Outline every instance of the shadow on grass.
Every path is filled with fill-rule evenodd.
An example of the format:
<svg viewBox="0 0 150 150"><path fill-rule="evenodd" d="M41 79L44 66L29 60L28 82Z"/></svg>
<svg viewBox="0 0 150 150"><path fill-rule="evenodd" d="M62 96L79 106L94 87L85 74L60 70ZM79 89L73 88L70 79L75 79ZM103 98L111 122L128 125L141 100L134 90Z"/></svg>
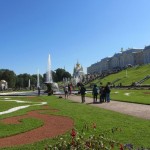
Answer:
<svg viewBox="0 0 150 150"><path fill-rule="evenodd" d="M85 103L88 104L103 104L99 102L88 102L90 103Z"/></svg>
<svg viewBox="0 0 150 150"><path fill-rule="evenodd" d="M68 103L81 103L79 102L71 101Z"/></svg>

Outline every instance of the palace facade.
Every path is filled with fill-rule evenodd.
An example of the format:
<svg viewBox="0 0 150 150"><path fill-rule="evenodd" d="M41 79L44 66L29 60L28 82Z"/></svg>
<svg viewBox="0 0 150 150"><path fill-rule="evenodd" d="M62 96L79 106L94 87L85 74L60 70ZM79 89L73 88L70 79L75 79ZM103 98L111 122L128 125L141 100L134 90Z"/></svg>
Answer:
<svg viewBox="0 0 150 150"><path fill-rule="evenodd" d="M87 73L90 74L99 74L107 72L107 73L110 72L119 70L124 68L128 66L130 66L141 65L150 63L150 46L147 46L143 49L137 49L131 48L124 51L122 50L118 53L115 54L111 57L107 57L96 63L91 65L91 66L87 68Z"/></svg>

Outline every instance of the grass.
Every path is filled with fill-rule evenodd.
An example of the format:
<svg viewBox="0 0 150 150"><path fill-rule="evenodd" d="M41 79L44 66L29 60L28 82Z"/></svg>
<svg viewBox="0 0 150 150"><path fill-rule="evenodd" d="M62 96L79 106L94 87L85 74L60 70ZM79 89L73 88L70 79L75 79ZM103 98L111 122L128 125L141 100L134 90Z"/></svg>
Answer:
<svg viewBox="0 0 150 150"><path fill-rule="evenodd" d="M47 101L49 106L60 111L56 112L52 112L48 114L52 115L56 115L67 116L73 119L75 128L81 131L85 122L87 124L91 127L92 123L96 123L97 127L96 131L97 135L103 131L110 129L114 127L118 127L122 129L122 131L114 134L115 135L110 135L113 139L122 143L131 143L135 145L137 147L141 146L148 147L150 148L150 142L149 144L150 134L150 121L133 117L115 112L95 107L88 105L77 103L69 100L59 99L57 97L53 96L43 96L39 97L44 101ZM5 150L43 150L46 145L49 144L53 144L61 137L57 137L53 139L48 139L32 144L17 147L9 148L5 148ZM12 114L16 115L19 115L24 113L30 110L32 108L28 108ZM62 137L68 140L71 139L68 137L70 137L69 133L64 134L66 135L62 135ZM34 109L39 109L41 108L35 106ZM89 133L90 134L94 133L92 129ZM37 96L34 100L35 102L36 100Z"/></svg>
<svg viewBox="0 0 150 150"><path fill-rule="evenodd" d="M43 122L41 120L33 118L23 118L25 119L21 119L20 122L21 123L15 124L7 124L0 122L0 138L5 137L6 137L18 134L18 133L22 133L28 131L39 127L43 125Z"/></svg>
<svg viewBox="0 0 150 150"><path fill-rule="evenodd" d="M18 97L11 97L11 99L5 99L5 97L0 97L0 110L3 111L10 109L13 107L22 106L24 104L25 105L29 105L30 103L30 101L34 103L35 103L31 98L29 102L27 100L27 98L26 98L24 103L18 103L14 100L18 100ZM23 97L22 100L23 102Z"/></svg>
<svg viewBox="0 0 150 150"><path fill-rule="evenodd" d="M150 90L132 90L116 89L111 89L111 91L110 96L112 100L127 102L142 104L145 104L150 105ZM86 96L91 97L93 97L91 93L87 93Z"/></svg>
<svg viewBox="0 0 150 150"><path fill-rule="evenodd" d="M150 105L150 91L148 90L119 90L113 89L111 93L111 99L113 100L122 101L136 103L142 104L146 104Z"/></svg>
<svg viewBox="0 0 150 150"><path fill-rule="evenodd" d="M19 106L28 105L29 105L28 101L32 102L33 102L34 105L36 101L37 102L41 102L42 100L38 97L7 97L10 98L12 100L14 100L14 103L13 101L9 102L1 101L0 104L2 106L3 106L1 110L0 108L0 112L5 111L11 108ZM25 109L21 109L21 110L6 114L2 115L0 115L0 119L11 117L15 116L22 115L26 114L26 112L39 109L42 107L40 106L36 106L32 107L32 106ZM27 101L27 102L28 103L16 103L15 100L18 100ZM3 100L5 98L3 97L2 96L0 100Z"/></svg>
<svg viewBox="0 0 150 150"><path fill-rule="evenodd" d="M98 78L100 79L98 79L91 82L94 83L98 85L99 87L100 83L100 82L104 84L102 85L106 85L108 82L112 82L116 80L116 79L120 79L118 81L114 83L116 86L120 84L121 82L123 86L130 86L133 82L137 82L145 77L145 76L150 75L150 64L146 64L148 65L137 66L133 66L135 67L128 68L125 70L123 70L117 73L109 75L102 79ZM150 85L150 77L149 79L142 83L141 85ZM89 87L90 84L85 85L88 87Z"/></svg>
<svg viewBox="0 0 150 150"><path fill-rule="evenodd" d="M33 118L29 117L31 118L25 118L20 120L20 123L16 124L6 124L2 122L0 122L0 138L14 135L16 134L25 132L39 127L43 125L43 121L39 120L40 119ZM37 103L39 100L38 98L22 97L9 97L9 99L7 100L11 100L13 101L4 101L7 99L3 99L6 97L1 97L0 100L0 112L6 111L7 110L18 106L29 105L28 101L33 102L34 105L35 103L35 99ZM33 110L41 108L38 106L33 106L35 107L30 107L26 109L24 109L14 112L6 114L0 115L0 119L7 118L15 116L18 116L26 114L27 112ZM26 101L26 103L16 103L15 99L16 100ZM31 102L30 104L32 104Z"/></svg>
<svg viewBox="0 0 150 150"><path fill-rule="evenodd" d="M17 104L13 102L4 102L0 101L0 110L3 111L7 110L13 107L21 106L23 104Z"/></svg>

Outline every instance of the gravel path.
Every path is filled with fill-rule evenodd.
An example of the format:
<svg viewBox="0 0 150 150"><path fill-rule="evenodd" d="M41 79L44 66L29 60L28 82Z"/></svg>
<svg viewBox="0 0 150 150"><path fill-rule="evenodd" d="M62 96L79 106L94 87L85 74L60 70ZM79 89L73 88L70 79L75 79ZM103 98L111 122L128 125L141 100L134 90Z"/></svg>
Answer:
<svg viewBox="0 0 150 150"><path fill-rule="evenodd" d="M109 103L99 103L93 104L93 99L88 97L86 97L85 100L86 102L84 103L88 104L98 107L114 111L126 114L133 116L134 116L145 119L150 120L150 105L137 104L133 103L122 102L116 101L112 101ZM81 97L79 96L73 95L71 95L67 98L74 101L82 103L81 102Z"/></svg>

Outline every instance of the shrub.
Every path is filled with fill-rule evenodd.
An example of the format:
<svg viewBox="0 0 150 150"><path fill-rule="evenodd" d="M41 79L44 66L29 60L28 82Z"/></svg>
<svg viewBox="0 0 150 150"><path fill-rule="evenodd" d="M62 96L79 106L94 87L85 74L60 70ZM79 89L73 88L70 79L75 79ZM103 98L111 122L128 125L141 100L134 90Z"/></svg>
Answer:
<svg viewBox="0 0 150 150"><path fill-rule="evenodd" d="M77 129L74 128L71 130L70 137L68 141L65 140L61 137L55 145L49 145L45 147L45 150L82 150L99 149L112 149L116 147L122 146L123 147L120 143L115 141L112 139L107 137L108 133L112 133L113 134L117 131L121 131L121 129L117 128L113 128L104 132L99 134L98 136L96 133L96 128L97 128L95 123L93 123L91 129L90 128L86 123L83 127L83 128L80 133ZM88 137L85 135L92 129L93 133L93 134Z"/></svg>
<svg viewBox="0 0 150 150"><path fill-rule="evenodd" d="M108 136L115 134L115 132L121 132L122 130L121 128L117 128L115 127L109 130L104 131L103 133L97 134L96 132L96 128L97 128L95 123L93 123L91 129L86 123L80 133L77 129L73 128L72 129L70 134L70 138L66 141L63 137L60 137L55 145L49 145L45 147L45 150L111 150L115 149L120 150L135 150L133 149L140 150L150 150L149 148L147 149L146 149L143 147L138 148L134 148L132 144L122 144L119 142L114 140L110 137ZM92 128L92 133L91 135L87 137L86 135Z"/></svg>

